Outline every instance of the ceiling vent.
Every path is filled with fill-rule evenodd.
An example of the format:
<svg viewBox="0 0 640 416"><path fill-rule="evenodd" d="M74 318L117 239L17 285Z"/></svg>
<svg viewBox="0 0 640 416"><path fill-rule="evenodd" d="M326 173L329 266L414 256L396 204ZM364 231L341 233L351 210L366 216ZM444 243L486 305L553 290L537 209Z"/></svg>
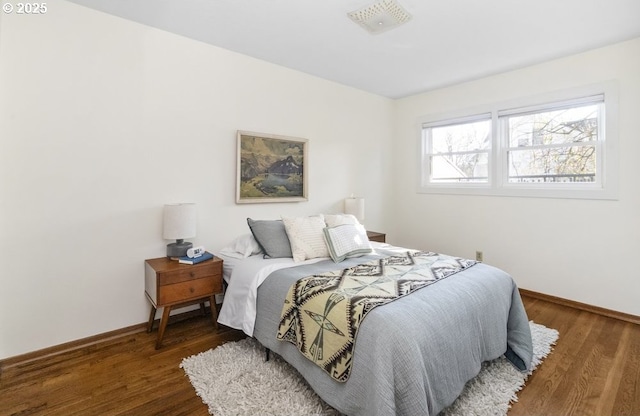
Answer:
<svg viewBox="0 0 640 416"><path fill-rule="evenodd" d="M381 0L381 1L352 12L348 13L349 17L368 31L373 34L378 34L398 26L410 20L412 16L399 4L394 0Z"/></svg>

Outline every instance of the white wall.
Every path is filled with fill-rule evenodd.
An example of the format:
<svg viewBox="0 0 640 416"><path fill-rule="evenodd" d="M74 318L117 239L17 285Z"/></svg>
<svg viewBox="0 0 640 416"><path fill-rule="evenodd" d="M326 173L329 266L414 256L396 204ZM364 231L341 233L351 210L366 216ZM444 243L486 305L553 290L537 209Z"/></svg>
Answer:
<svg viewBox="0 0 640 416"><path fill-rule="evenodd" d="M393 243L474 258L475 250L483 250L485 262L510 272L520 287L640 316L640 271L636 260L640 251L640 187L638 183L640 144L638 137L638 116L640 112L640 38L630 41L506 73L403 99L397 101L395 172L393 193L394 209L391 238ZM619 84L619 128L620 168L619 199L615 201L438 195L418 194L418 121L421 116L458 110L602 82L616 80Z"/></svg>
<svg viewBox="0 0 640 416"><path fill-rule="evenodd" d="M198 235L193 241L215 251L241 233L249 232L245 218L271 219L279 216L341 211L343 198L353 192L368 199L365 224L372 229L385 229L381 204L388 155L388 138L392 136L393 101L100 13L68 2L51 2L46 16L2 15L0 42L0 359L147 321L149 306L144 296L143 259L164 256L166 242L161 237L162 205L171 202L189 201L198 203ZM304 203L235 205L236 142L237 129L309 138L309 201Z"/></svg>

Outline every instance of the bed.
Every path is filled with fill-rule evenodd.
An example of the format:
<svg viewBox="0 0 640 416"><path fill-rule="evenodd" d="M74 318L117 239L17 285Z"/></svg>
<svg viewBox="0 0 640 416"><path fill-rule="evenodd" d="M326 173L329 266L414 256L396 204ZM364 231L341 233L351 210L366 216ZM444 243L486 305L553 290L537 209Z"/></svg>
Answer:
<svg viewBox="0 0 640 416"><path fill-rule="evenodd" d="M532 346L528 320L516 284L507 273L489 265L477 263L450 276L369 311L359 326L348 379L342 383L329 376L326 371L301 354L296 345L276 339L282 319L284 301L292 285L302 278L377 261L409 250L380 243L369 243L369 252L337 262L330 257L297 258L285 257L265 258L264 247L253 242L254 234L241 237L246 242L221 251L220 255L225 261L224 279L228 284L218 322L242 330L259 341L264 347L278 354L297 369L321 398L344 415L436 415L459 396L466 382L477 375L483 362L505 355L520 371L529 371L531 366Z"/></svg>

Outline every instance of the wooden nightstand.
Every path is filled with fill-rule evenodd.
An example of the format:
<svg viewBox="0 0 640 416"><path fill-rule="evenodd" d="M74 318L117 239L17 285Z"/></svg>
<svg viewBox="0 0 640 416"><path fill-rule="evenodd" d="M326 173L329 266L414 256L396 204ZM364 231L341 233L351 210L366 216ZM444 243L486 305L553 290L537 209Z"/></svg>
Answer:
<svg viewBox="0 0 640 416"><path fill-rule="evenodd" d="M209 301L211 306L211 313L214 326L218 330L215 294L223 293L222 276L223 261L217 257L194 265L181 264L176 260L172 260L165 257L145 260L145 293L152 306L146 332L151 332L155 318L156 308L164 308L158 331L158 335L156 343L156 349L160 348L171 310L174 308L196 303L200 303L201 308L204 313L204 302Z"/></svg>
<svg viewBox="0 0 640 416"><path fill-rule="evenodd" d="M386 235L387 234L373 231L367 231L367 235L370 241L373 241L382 243L386 243Z"/></svg>

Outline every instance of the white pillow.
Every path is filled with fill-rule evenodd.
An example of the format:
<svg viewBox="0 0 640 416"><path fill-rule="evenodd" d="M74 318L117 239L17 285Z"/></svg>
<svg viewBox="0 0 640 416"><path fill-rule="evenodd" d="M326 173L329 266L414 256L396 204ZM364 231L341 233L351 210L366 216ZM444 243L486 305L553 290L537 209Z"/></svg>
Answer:
<svg viewBox="0 0 640 416"><path fill-rule="evenodd" d="M358 220L354 215L348 214L325 214L324 217L327 227L333 227L345 224L356 225L360 224Z"/></svg>
<svg viewBox="0 0 640 416"><path fill-rule="evenodd" d="M233 241L226 247L220 250L218 254L234 258L242 259L262 252L261 248L252 234L244 234Z"/></svg>
<svg viewBox="0 0 640 416"><path fill-rule="evenodd" d="M372 247L367 235L365 228L359 224L355 225L347 224L334 227L326 227L323 231L330 255L334 262L339 262L351 257L357 257L372 253Z"/></svg>
<svg viewBox="0 0 640 416"><path fill-rule="evenodd" d="M306 217L282 217L284 223L286 232L290 242L294 262L298 262L313 258L324 257L329 257L329 253L323 235L323 230L325 227L325 222L322 214Z"/></svg>

